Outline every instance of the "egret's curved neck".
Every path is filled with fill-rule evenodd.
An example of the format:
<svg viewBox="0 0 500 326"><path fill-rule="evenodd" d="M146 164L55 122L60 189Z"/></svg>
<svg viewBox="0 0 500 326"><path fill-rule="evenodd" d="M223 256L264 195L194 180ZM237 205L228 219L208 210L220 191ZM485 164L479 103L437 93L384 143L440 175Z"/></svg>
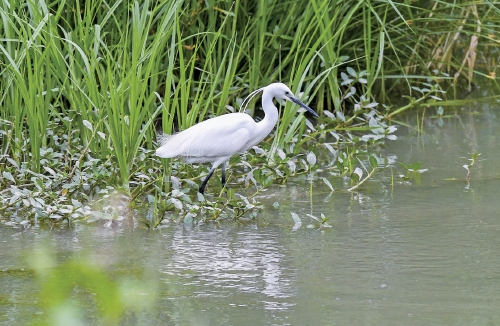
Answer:
<svg viewBox="0 0 500 326"><path fill-rule="evenodd" d="M262 106L265 116L263 120L258 123L259 127L266 131L266 135L271 132L275 125L278 119L279 115L278 111L276 107L273 102L273 96L264 90L262 97Z"/></svg>

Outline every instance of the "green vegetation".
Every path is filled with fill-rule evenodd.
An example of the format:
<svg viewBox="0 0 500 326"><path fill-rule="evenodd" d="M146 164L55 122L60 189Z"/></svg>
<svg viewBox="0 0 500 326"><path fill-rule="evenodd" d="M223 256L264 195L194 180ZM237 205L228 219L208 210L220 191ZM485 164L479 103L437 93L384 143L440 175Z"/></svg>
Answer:
<svg viewBox="0 0 500 326"><path fill-rule="evenodd" d="M34 325L77 325L96 324L117 325L136 313L149 309L153 305L158 294L156 281L147 278L144 271L127 271L130 273L119 275L113 274L106 270L104 262L97 263L98 260L95 255L84 253L83 257L79 255L69 258L64 262L58 262L53 254L49 253L50 244L45 244L45 247L39 247L36 254L32 253L29 259L31 267L29 272L34 272L36 289L33 294L36 299L34 304L43 314L31 316Z"/></svg>
<svg viewBox="0 0 500 326"><path fill-rule="evenodd" d="M255 197L263 188L317 168L303 153L312 152L340 177L350 175L352 188L363 184L360 166L372 166L369 176L381 167L366 145L395 138L393 120L398 114L412 107L430 105L445 98L445 88L472 90L475 75L495 78L496 62L482 58L479 51L497 51L500 16L497 8L489 2L460 4L418 1L383 2L375 1L175 1L43 1L26 0L0 3L2 41L0 45L0 214L22 223L107 220L109 224L125 218L138 206L150 208L143 222L152 227L159 226L167 211L173 211L173 218L239 218L249 211L255 213L259 205ZM283 81L323 116L312 124L289 103L281 112L281 119L272 138L266 139L257 150L232 159L230 164L238 178L230 177L231 191L209 199L196 195L196 181L207 169L202 165L185 165L175 160L160 160L154 156L156 130L161 128L166 133L184 129L209 117L240 110L244 97L253 90L278 80ZM258 102L251 101L248 113L258 115ZM220 187L212 182L210 192L218 192ZM240 187L255 189L253 193L239 191ZM478 61L482 63L481 71L475 67Z"/></svg>
<svg viewBox="0 0 500 326"><path fill-rule="evenodd" d="M420 184L421 180L421 174L428 171L428 169L423 169L421 165L421 162L417 162L413 164L408 163L406 164L399 162L398 162L400 166L404 169L406 173L404 174L400 174L399 176L403 181L407 183L411 180L413 180L416 184Z"/></svg>
<svg viewBox="0 0 500 326"><path fill-rule="evenodd" d="M481 154L482 153L472 153L474 154L470 154L470 158L467 159L471 162L468 164L463 165L463 166L467 171L466 179L469 183L471 171L473 165L477 163L480 160L478 159Z"/></svg>

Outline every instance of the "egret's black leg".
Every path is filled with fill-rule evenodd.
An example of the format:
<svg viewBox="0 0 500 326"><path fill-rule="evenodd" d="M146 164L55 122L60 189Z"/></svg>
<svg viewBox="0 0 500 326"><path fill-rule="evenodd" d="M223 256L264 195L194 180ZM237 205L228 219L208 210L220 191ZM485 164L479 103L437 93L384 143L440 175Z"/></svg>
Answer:
<svg viewBox="0 0 500 326"><path fill-rule="evenodd" d="M221 180L222 186L224 189L226 182L225 166L225 162L223 162L222 165L221 169L222 171L222 175Z"/></svg>
<svg viewBox="0 0 500 326"><path fill-rule="evenodd" d="M203 194L207 183L210 178L214 172L215 170L215 168L212 168L209 172L208 174L202 183L199 188L199 193Z"/></svg>

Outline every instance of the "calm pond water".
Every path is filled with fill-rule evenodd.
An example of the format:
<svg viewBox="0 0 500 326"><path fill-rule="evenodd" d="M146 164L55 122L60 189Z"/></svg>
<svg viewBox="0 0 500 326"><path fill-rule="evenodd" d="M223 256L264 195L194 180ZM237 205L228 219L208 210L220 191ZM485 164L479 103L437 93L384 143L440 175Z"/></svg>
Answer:
<svg viewBox="0 0 500 326"><path fill-rule="evenodd" d="M258 221L239 224L229 222L191 226L173 223L158 231L125 228L117 230L79 226L64 230L22 230L1 226L0 277L0 325L24 324L44 319L37 301L40 288L28 261L39 253L47 252L60 261L90 257L121 285L132 278L140 289L134 308L127 313L122 325L498 325L500 321L500 167L500 120L492 106L477 104L457 111L460 115L444 119L441 127L437 119L426 118L423 133L402 126L398 129L398 141L388 141L382 153L404 163L421 163L428 171L422 174L420 182L401 183L398 175L404 172L398 164L377 174L353 195L338 189L332 194L320 178L314 182L312 206L309 200L309 186L299 180L268 190L260 199L266 207ZM328 216L332 227L321 230L306 227L313 221L305 214L321 215ZM470 185L465 181L467 157L473 152L480 152L482 161L473 167ZM294 230L290 211L302 217L303 226ZM95 324L90 305L85 305L86 323ZM404 122L416 127L416 112ZM336 189L348 188L330 177Z"/></svg>

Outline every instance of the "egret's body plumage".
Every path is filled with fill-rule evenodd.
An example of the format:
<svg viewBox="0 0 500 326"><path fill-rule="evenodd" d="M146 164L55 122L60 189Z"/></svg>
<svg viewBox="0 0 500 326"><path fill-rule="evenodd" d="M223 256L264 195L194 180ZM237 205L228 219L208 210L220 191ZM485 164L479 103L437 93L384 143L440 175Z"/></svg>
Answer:
<svg viewBox="0 0 500 326"><path fill-rule="evenodd" d="M222 164L222 183L225 184L225 163L235 154L244 152L261 142L273 129L278 119L278 111L273 102L273 98L279 98L295 102L317 116L315 112L295 97L286 85L279 83L274 83L262 89L262 105L265 115L261 122L255 122L251 116L245 113L231 113L206 120L174 135L169 135L163 140L163 144L155 153L160 157L166 158L181 157L185 163L192 163L213 162L212 168L200 187L198 192L203 193L207 182L217 167Z"/></svg>

